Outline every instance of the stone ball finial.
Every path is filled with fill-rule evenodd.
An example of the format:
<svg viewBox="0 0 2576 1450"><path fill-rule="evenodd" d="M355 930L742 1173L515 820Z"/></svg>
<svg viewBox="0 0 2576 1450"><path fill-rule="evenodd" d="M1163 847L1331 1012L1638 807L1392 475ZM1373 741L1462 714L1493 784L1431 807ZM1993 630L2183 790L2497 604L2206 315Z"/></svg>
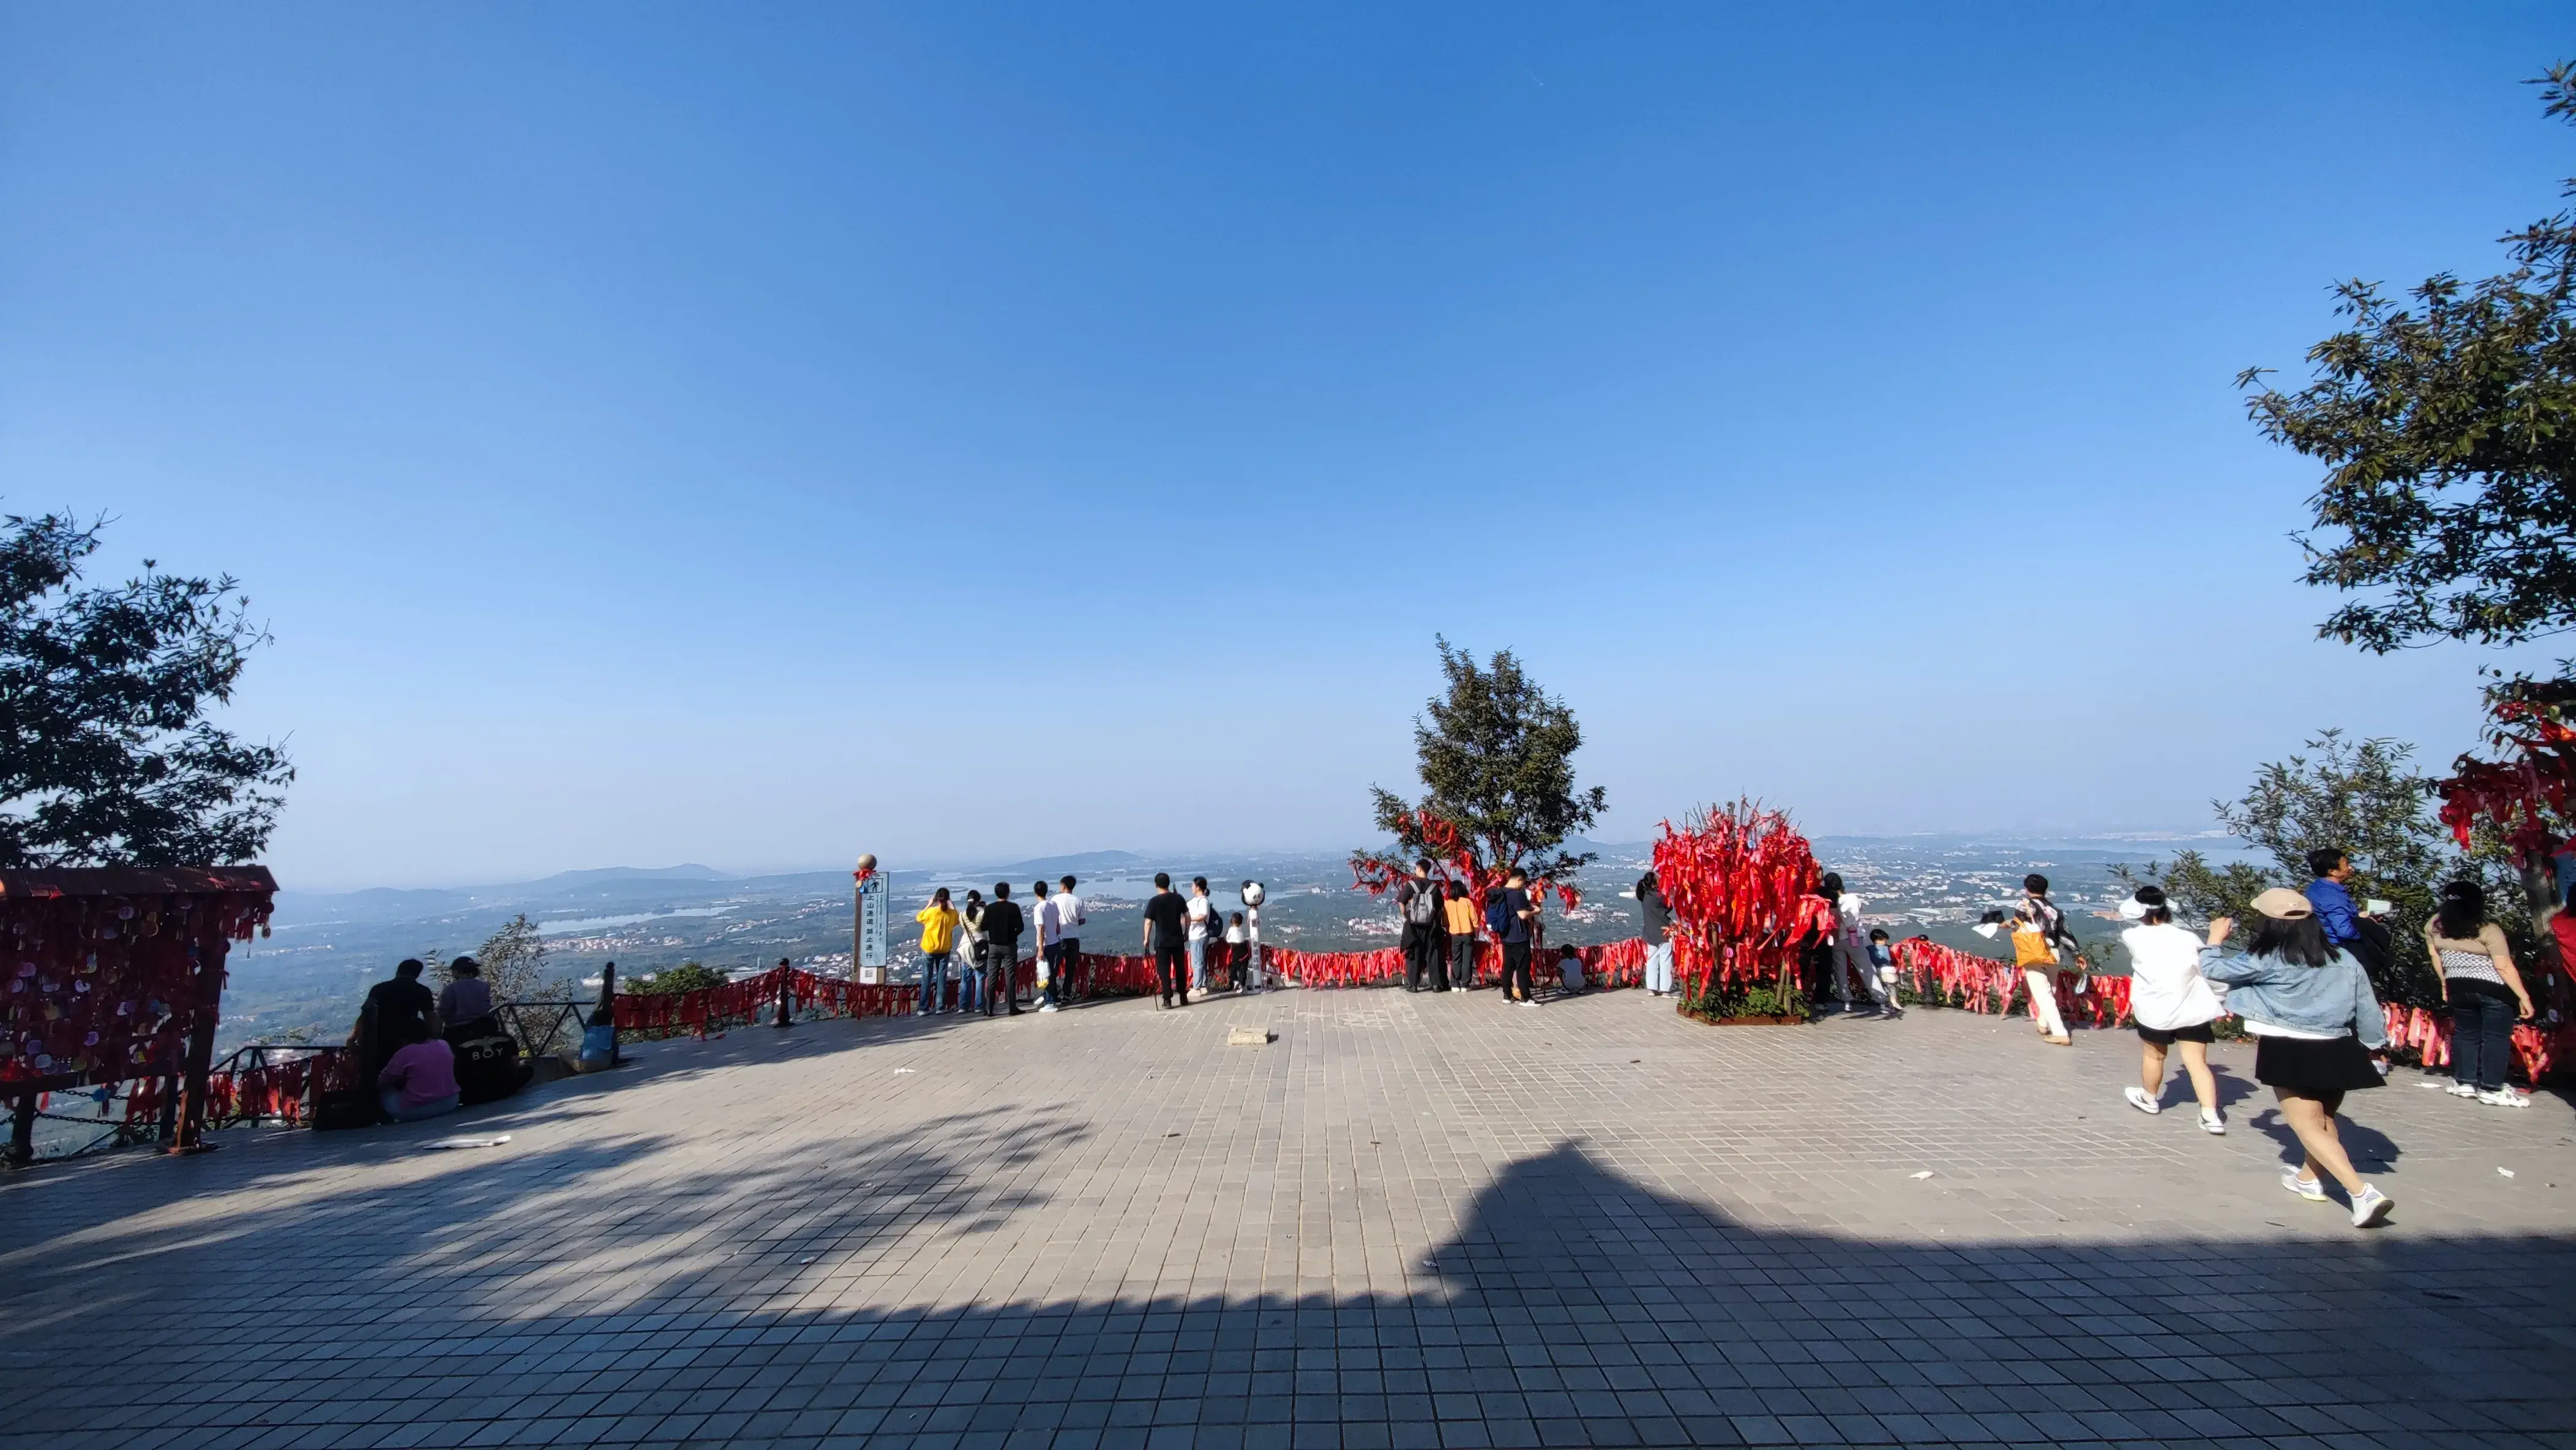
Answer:
<svg viewBox="0 0 2576 1450"><path fill-rule="evenodd" d="M859 874L864 876L872 873L876 870L878 863L876 856L872 853L862 853L856 860L856 869Z"/></svg>

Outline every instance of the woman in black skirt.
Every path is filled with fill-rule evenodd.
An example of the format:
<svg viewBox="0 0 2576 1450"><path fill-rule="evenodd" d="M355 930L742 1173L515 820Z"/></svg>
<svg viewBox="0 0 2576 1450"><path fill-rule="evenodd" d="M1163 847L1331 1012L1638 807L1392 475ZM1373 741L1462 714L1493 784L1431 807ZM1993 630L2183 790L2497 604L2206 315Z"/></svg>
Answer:
<svg viewBox="0 0 2576 1450"><path fill-rule="evenodd" d="M2334 1118L2347 1092L2384 1085L2369 1052L2386 1044L2385 1018L2361 964L2330 946L2306 896L2276 887L2259 894L2252 904L2262 918L2246 955L2231 954L2203 964L2203 976L2229 985L2226 1006L2258 1040L2256 1079L2274 1089L2282 1114L2306 1151L2303 1163L2283 1176L2284 1188L2311 1202L2329 1202L2318 1172L2322 1168L2348 1191L2354 1227L2376 1226L2393 1210L2393 1200L2357 1174L2339 1140ZM2234 923L2223 917L2212 923L2210 945L2224 943Z"/></svg>

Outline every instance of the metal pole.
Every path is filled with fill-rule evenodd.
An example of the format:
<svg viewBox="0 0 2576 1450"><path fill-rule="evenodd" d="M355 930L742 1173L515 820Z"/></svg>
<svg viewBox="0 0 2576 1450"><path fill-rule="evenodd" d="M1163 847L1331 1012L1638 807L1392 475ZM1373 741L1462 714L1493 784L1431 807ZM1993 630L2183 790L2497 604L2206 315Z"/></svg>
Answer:
<svg viewBox="0 0 2576 1450"><path fill-rule="evenodd" d="M621 1065L622 1059L614 1032L614 1014L616 967L614 962L610 961L604 965L598 1010L607 1014L612 1030L610 1061L612 1067Z"/></svg>
<svg viewBox="0 0 2576 1450"><path fill-rule="evenodd" d="M773 1026L783 1029L792 1026L791 1012L793 995L791 962L783 957L778 964L780 979L775 1022Z"/></svg>
<svg viewBox="0 0 2576 1450"><path fill-rule="evenodd" d="M12 1114L11 1138L6 1160L12 1166L25 1166L33 1161L32 1135L37 1113L37 1094L31 1091L20 1095L15 1101Z"/></svg>

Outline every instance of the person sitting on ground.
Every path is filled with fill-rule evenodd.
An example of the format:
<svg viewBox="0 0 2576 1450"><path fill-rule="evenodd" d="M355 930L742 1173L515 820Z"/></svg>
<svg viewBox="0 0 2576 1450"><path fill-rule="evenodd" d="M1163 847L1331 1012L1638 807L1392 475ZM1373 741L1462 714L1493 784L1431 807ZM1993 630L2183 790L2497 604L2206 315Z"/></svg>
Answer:
<svg viewBox="0 0 2576 1450"><path fill-rule="evenodd" d="M458 1110L461 1099L454 1071L454 1053L444 1039L429 1036L424 1025L415 1024L410 1029L410 1042L395 1052L376 1080L385 1117L394 1121L409 1122L438 1116Z"/></svg>
<svg viewBox="0 0 2576 1450"><path fill-rule="evenodd" d="M499 1030L491 988L482 976L479 963L471 956L460 956L447 966L451 979L438 996L437 1015L444 1028L444 1035L451 1044L491 1035Z"/></svg>
<svg viewBox="0 0 2576 1450"><path fill-rule="evenodd" d="M1903 1016L1903 1008L1896 1000L1896 991L1899 979L1890 934L1883 928L1871 928L1868 935L1867 955L1872 969L1876 973L1885 992L1884 1015L1892 1017Z"/></svg>
<svg viewBox="0 0 2576 1450"><path fill-rule="evenodd" d="M1563 944L1560 949L1558 966L1562 991L1569 995L1582 993L1585 989L1584 965L1577 948L1571 944Z"/></svg>
<svg viewBox="0 0 2576 1450"><path fill-rule="evenodd" d="M610 1009L602 1008L595 1011L589 1019L583 1035L577 1058L577 1066L580 1071L589 1072L606 1070L615 1064L616 1030Z"/></svg>

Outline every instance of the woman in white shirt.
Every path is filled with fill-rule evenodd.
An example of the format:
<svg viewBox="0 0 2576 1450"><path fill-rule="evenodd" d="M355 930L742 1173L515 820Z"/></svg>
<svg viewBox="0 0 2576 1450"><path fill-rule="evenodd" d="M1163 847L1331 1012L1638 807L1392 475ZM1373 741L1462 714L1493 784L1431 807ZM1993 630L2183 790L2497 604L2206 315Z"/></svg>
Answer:
<svg viewBox="0 0 2576 1450"><path fill-rule="evenodd" d="M2139 921L2121 934L2132 963L2131 1013L2142 1047L2141 1085L2130 1085L2123 1093L2132 1106L2150 1115L2160 1112L2168 1049L2177 1045L2200 1106L2199 1125L2210 1134L2224 1134L2225 1126L2207 1052L2213 1036L2210 1024L2224 1012L2222 998L2199 969L2204 940L2174 924L2170 903L2160 887L2140 886L2120 913Z"/></svg>

